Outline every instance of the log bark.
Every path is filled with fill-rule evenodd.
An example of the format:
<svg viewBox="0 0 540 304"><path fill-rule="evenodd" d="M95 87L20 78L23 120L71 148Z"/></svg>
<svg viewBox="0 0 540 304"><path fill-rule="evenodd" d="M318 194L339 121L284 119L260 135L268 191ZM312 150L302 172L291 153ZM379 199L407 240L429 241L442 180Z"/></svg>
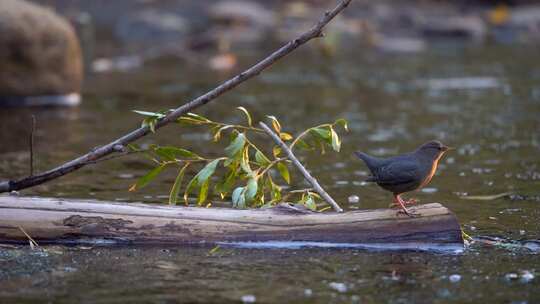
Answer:
<svg viewBox="0 0 540 304"><path fill-rule="evenodd" d="M20 227L39 243L98 243L102 241L133 244L175 244L237 242L290 241L337 243L411 244L462 245L461 229L454 214L440 204L434 203L411 207L420 216L412 217L397 215L396 210L386 209L351 211L343 213L319 213L285 204L281 204L273 208L244 210L221 208L210 208L162 206L134 203L118 203L89 200L78 200L51 198L0 196L0 242L26 243L27 239Z"/></svg>

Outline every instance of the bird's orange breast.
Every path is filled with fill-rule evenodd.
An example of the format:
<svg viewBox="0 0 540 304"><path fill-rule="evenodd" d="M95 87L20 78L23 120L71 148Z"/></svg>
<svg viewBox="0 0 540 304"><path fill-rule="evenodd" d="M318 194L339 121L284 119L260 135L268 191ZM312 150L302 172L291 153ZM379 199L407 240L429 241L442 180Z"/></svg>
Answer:
<svg viewBox="0 0 540 304"><path fill-rule="evenodd" d="M422 183L419 188L421 188L425 186L430 182L436 171L438 164L439 161L442 156L442 153L433 161L432 166L429 173L426 177Z"/></svg>

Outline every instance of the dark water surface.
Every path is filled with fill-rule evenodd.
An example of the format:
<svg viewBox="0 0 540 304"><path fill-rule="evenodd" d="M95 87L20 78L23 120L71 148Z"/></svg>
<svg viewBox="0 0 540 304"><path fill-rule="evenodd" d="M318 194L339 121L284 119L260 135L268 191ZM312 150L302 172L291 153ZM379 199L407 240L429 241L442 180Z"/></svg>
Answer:
<svg viewBox="0 0 540 304"><path fill-rule="evenodd" d="M254 295L257 302L449 303L540 303L540 155L540 63L536 46L505 48L497 47L435 51L418 55L397 55L351 52L326 59L307 49L298 51L260 76L197 112L218 121L239 122L242 117L232 109L242 105L252 111L257 120L270 113L280 118L286 131L296 133L308 127L342 117L349 120L351 131L344 136L342 153L303 154L302 159L339 203L349 209L386 207L392 198L376 186L361 184L366 168L351 155L354 150L361 150L384 156L412 150L424 141L438 139L458 149L443 158L436 176L425 191L411 194L422 202L440 202L455 212L466 231L474 237L504 240L506 246L474 245L460 254L421 252L371 251L355 249L257 249L223 248L209 254L210 248L79 248L49 247L45 253L24 248L0 248L0 302L145 302L214 302L251 300ZM169 58L161 59L131 73L93 75L87 80L83 106L73 109L0 109L0 177L12 178L28 174L27 137L31 113L37 116L36 153L38 170L45 170L109 141L137 126L142 118L130 110L159 110L175 107L204 92L229 76ZM23 191L24 195L35 195L165 203L176 173L171 171L141 192L131 193L126 190L133 181L151 168L141 156L130 156L90 166L46 185ZM209 136L204 129L169 126L158 135L141 139L140 144L165 143L183 146L210 156L219 153L223 146L208 143ZM491 195L505 192L511 195L492 200L463 200L459 195ZM240 66L247 66L265 53L247 54L240 59ZM347 205L349 195L360 195L360 203ZM302 187L301 177L294 174L295 186Z"/></svg>

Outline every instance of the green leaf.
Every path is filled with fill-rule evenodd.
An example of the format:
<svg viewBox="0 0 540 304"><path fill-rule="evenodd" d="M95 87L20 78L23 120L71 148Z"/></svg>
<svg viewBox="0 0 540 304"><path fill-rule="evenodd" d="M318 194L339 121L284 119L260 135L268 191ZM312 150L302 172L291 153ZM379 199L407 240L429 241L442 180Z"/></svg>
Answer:
<svg viewBox="0 0 540 304"><path fill-rule="evenodd" d="M267 180L270 186L271 197L271 201L274 202L280 201L281 199L281 187L280 187L273 182L273 181L269 174Z"/></svg>
<svg viewBox="0 0 540 304"><path fill-rule="evenodd" d="M328 141L326 142L330 143L331 135L331 131L326 128L316 127L309 130L315 136L323 140L324 141Z"/></svg>
<svg viewBox="0 0 540 304"><path fill-rule="evenodd" d="M129 191L135 191L144 187L150 182L155 179L164 168L166 166L162 164L161 166L156 167L143 176L139 178L135 184L130 187Z"/></svg>
<svg viewBox="0 0 540 304"><path fill-rule="evenodd" d="M331 133L332 149L333 147L334 151L339 152L340 150L341 145L341 141L338 135L333 128L330 128Z"/></svg>
<svg viewBox="0 0 540 304"><path fill-rule="evenodd" d="M319 194L314 192L308 191L308 195L312 196L315 200L315 198L322 199L320 195Z"/></svg>
<svg viewBox="0 0 540 304"><path fill-rule="evenodd" d="M186 116L199 121L204 122L213 122L207 118L197 114L193 113L187 113Z"/></svg>
<svg viewBox="0 0 540 304"><path fill-rule="evenodd" d="M334 123L334 124L341 125L344 129L345 131L349 131L348 126L348 121L346 119L340 118L341 119L337 119Z"/></svg>
<svg viewBox="0 0 540 304"><path fill-rule="evenodd" d="M306 201L304 203L305 206L309 209L316 212L317 206L312 196L308 195Z"/></svg>
<svg viewBox="0 0 540 304"><path fill-rule="evenodd" d="M197 182L200 186L201 185L206 182L209 178L215 171L216 168L218 164L221 159L215 159L207 164L197 175Z"/></svg>
<svg viewBox="0 0 540 304"><path fill-rule="evenodd" d="M236 108L241 111L246 115L247 121L249 126L252 126L252 119L250 114L247 110L247 109L241 106Z"/></svg>
<svg viewBox="0 0 540 304"><path fill-rule="evenodd" d="M269 164L270 162L270 161L262 152L258 150L255 154L255 159L257 163L261 166L265 166Z"/></svg>
<svg viewBox="0 0 540 304"><path fill-rule="evenodd" d="M189 158L201 159L202 157L193 152L182 148L178 148L174 147L175 148L171 149L171 152L178 156L182 157Z"/></svg>
<svg viewBox="0 0 540 304"><path fill-rule="evenodd" d="M281 125L275 116L267 115L268 118L272 120L271 121L273 127L275 131L279 134L281 133Z"/></svg>
<svg viewBox="0 0 540 304"><path fill-rule="evenodd" d="M154 148L154 151L161 157L167 158L170 160L174 160L177 158L187 158L200 159L202 158L198 155L188 150L171 146L162 146Z"/></svg>
<svg viewBox="0 0 540 304"><path fill-rule="evenodd" d="M171 189L169 197L169 204L175 205L177 202L177 200L180 190L185 171L190 164L186 163L180 170Z"/></svg>
<svg viewBox="0 0 540 304"><path fill-rule="evenodd" d="M206 201L208 193L209 186L209 182L211 182L207 179L204 183L202 183L199 193L198 204L199 206Z"/></svg>
<svg viewBox="0 0 540 304"><path fill-rule="evenodd" d="M245 196L241 195L238 200L237 204L237 208L244 209L246 206Z"/></svg>
<svg viewBox="0 0 540 304"><path fill-rule="evenodd" d="M238 187L233 191L232 195L232 199L233 207L237 207L241 197L243 197L243 195L244 187Z"/></svg>
<svg viewBox="0 0 540 304"><path fill-rule="evenodd" d="M200 125L205 124L208 122L195 119L189 117L183 116L177 119L178 124L179 123L187 125Z"/></svg>
<svg viewBox="0 0 540 304"><path fill-rule="evenodd" d="M189 203L189 195L197 185L197 181L198 177L199 176L195 175L188 184L184 193L184 200L186 205L190 204Z"/></svg>
<svg viewBox="0 0 540 304"><path fill-rule="evenodd" d="M253 171L252 170L249 164L249 146L246 146L244 150L243 149L242 157L240 163L240 165L244 172L245 172L248 174L252 174Z"/></svg>
<svg viewBox="0 0 540 304"><path fill-rule="evenodd" d="M252 178L248 181L244 197L245 196L247 202L250 202L255 196L258 190L258 184L256 179Z"/></svg>
<svg viewBox="0 0 540 304"><path fill-rule="evenodd" d="M225 152L230 158L234 158L244 147L246 141L244 133L239 133L229 146L225 148Z"/></svg>
<svg viewBox="0 0 540 304"><path fill-rule="evenodd" d="M281 148L278 146L274 146L272 150L273 154L273 156L277 158L281 153Z"/></svg>
<svg viewBox="0 0 540 304"><path fill-rule="evenodd" d="M161 158L165 160L174 161L175 159L175 157L167 147L154 147L153 149L156 154Z"/></svg>
<svg viewBox="0 0 540 304"><path fill-rule="evenodd" d="M127 144L126 146L129 150L129 151L133 152L137 152L141 151L141 149L138 145L134 144Z"/></svg>
<svg viewBox="0 0 540 304"><path fill-rule="evenodd" d="M165 117L165 115L161 113L145 111L135 110L132 111L134 112L141 115L146 116L157 118L161 118Z"/></svg>
<svg viewBox="0 0 540 304"><path fill-rule="evenodd" d="M146 117L141 124L142 127L148 127L152 133L155 133L155 127L158 120L158 118L154 117Z"/></svg>
<svg viewBox="0 0 540 304"><path fill-rule="evenodd" d="M231 166L229 171L226 175L221 182L216 185L216 191L217 193L218 191L222 198L222 200L229 191L230 191L234 184L236 180L236 178L238 166L237 165L235 166Z"/></svg>
<svg viewBox="0 0 540 304"><path fill-rule="evenodd" d="M313 150L314 148L312 147L303 140L301 139L299 139L296 143L295 147L298 147L305 150Z"/></svg>
<svg viewBox="0 0 540 304"><path fill-rule="evenodd" d="M221 132L227 129L234 127L235 126L230 125L226 125L218 129L215 133L213 138L215 142L219 141L221 138Z"/></svg>
<svg viewBox="0 0 540 304"><path fill-rule="evenodd" d="M196 125L209 124L213 123L212 121L200 115L192 113L187 113L186 115L179 118L178 118L177 122L189 125Z"/></svg>
<svg viewBox="0 0 540 304"><path fill-rule="evenodd" d="M277 164L277 168L280 173L282 177L287 183L288 184L290 184L290 176L289 171L287 167L283 162L280 162Z"/></svg>

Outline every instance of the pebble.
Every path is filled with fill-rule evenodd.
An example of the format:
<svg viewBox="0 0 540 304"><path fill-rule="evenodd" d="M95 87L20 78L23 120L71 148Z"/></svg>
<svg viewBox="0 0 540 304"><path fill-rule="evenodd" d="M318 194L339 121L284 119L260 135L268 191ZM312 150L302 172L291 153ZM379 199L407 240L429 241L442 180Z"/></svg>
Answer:
<svg viewBox="0 0 540 304"><path fill-rule="evenodd" d="M347 287L344 283L332 282L330 283L329 284L330 288L331 288L339 292L343 293L347 291Z"/></svg>
<svg viewBox="0 0 540 304"><path fill-rule="evenodd" d="M535 277L534 274L527 270L521 271L521 276L520 281L523 283L527 283L533 280L534 280Z"/></svg>
<svg viewBox="0 0 540 304"><path fill-rule="evenodd" d="M509 281L511 280L515 280L519 278L518 274L514 273L508 273L505 275L505 279Z"/></svg>
<svg viewBox="0 0 540 304"><path fill-rule="evenodd" d="M256 297L253 295L244 295L241 297L241 301L244 303L255 303L256 301Z"/></svg>
<svg viewBox="0 0 540 304"><path fill-rule="evenodd" d="M313 293L312 289L305 289L304 291L304 295L307 297L311 297L313 294Z"/></svg>
<svg viewBox="0 0 540 304"><path fill-rule="evenodd" d="M462 278L461 275L457 274L453 274L449 276L449 278L450 282L455 283L459 282L461 279Z"/></svg>
<svg viewBox="0 0 540 304"><path fill-rule="evenodd" d="M134 174L124 173L120 173L122 174L118 174L118 178L125 179L133 179L135 177Z"/></svg>
<svg viewBox="0 0 540 304"><path fill-rule="evenodd" d="M423 188L421 191L424 193L434 193L438 191L438 189L436 188L429 187L427 188Z"/></svg>
<svg viewBox="0 0 540 304"><path fill-rule="evenodd" d="M346 164L342 162L338 162L334 164L334 167L340 169L345 168L346 166Z"/></svg>
<svg viewBox="0 0 540 304"><path fill-rule="evenodd" d="M348 202L351 203L359 203L360 199L361 198L357 195L352 195L348 197Z"/></svg>

